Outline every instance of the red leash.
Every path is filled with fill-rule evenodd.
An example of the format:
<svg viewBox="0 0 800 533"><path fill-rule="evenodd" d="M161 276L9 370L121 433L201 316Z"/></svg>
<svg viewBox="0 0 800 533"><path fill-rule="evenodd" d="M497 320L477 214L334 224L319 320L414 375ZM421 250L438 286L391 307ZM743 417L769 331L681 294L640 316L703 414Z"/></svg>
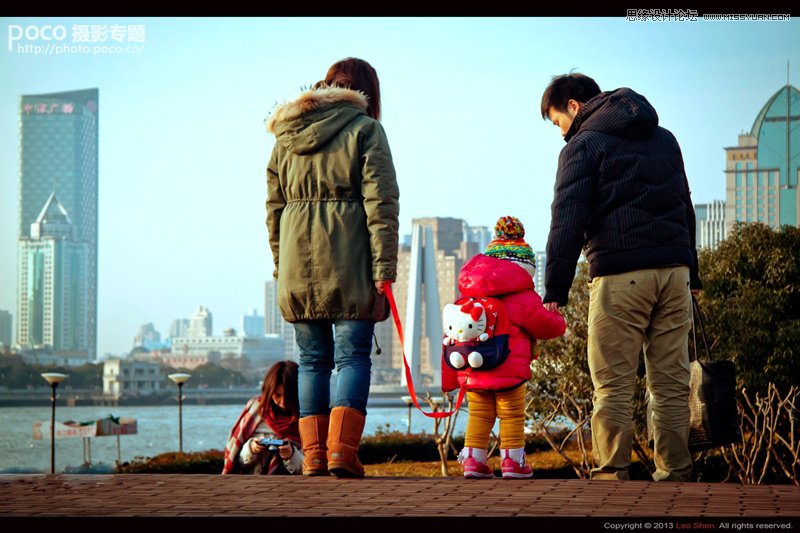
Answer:
<svg viewBox="0 0 800 533"><path fill-rule="evenodd" d="M428 413L422 410L418 402L413 383L411 371L409 366L403 348L402 353L408 389L414 404L420 412L426 416L432 418L443 418L450 417L459 410L465 396L466 388L462 386L458 395L455 407L453 411ZM399 337L402 346L404 346L404 338L403 331L390 283L383 287L389 301L394 321ZM471 369L470 367L466 372L465 386L467 383Z"/></svg>

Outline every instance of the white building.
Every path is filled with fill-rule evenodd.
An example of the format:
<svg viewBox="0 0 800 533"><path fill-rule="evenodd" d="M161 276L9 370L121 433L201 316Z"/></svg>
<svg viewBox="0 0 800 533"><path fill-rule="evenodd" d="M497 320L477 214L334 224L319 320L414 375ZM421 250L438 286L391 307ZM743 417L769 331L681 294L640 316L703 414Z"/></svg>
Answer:
<svg viewBox="0 0 800 533"><path fill-rule="evenodd" d="M265 283L265 297L264 334L275 334L282 335L282 324L283 320L278 306L277 295L277 280L270 280Z"/></svg>
<svg viewBox="0 0 800 533"><path fill-rule="evenodd" d="M183 337L187 336L190 324L189 319L176 319L171 322L169 332L169 337L172 339L178 337Z"/></svg>
<svg viewBox="0 0 800 533"><path fill-rule="evenodd" d="M35 221L30 228L30 236L19 238L18 299L17 342L20 346L34 348L51 347L57 355L82 356L88 361L90 353L88 320L89 316L88 258L89 248L87 243L76 241L75 228L65 208L52 193Z"/></svg>
<svg viewBox="0 0 800 533"><path fill-rule="evenodd" d="M235 334L232 329L226 331L230 334L223 336L195 337L186 337L173 339L172 355L161 357L173 367L181 367L190 369L208 362L217 362L223 359L247 359L251 366L258 367L267 366L284 358L283 343L279 336L273 335L257 337L251 337Z"/></svg>
<svg viewBox="0 0 800 533"><path fill-rule="evenodd" d="M209 337L213 335L213 318L211 312L206 308L200 305L198 309L195 313L189 320L190 321L189 328L186 334L187 337L196 338Z"/></svg>
<svg viewBox="0 0 800 533"><path fill-rule="evenodd" d="M724 201L719 200L715 200L711 203L707 204L695 204L696 228L696 248L705 248L716 249L721 241L725 239L725 213L726 205Z"/></svg>
<svg viewBox="0 0 800 533"><path fill-rule="evenodd" d="M285 358L290 360L299 361L299 348L295 342L294 327L283 318L278 305L277 292L277 280L270 280L265 283L265 303L264 330L266 335L277 335L283 340Z"/></svg>
<svg viewBox="0 0 800 533"><path fill-rule="evenodd" d="M535 265L536 269L534 278L535 290L542 298L545 296L545 285L544 281L545 277L546 259L546 252L542 251L537 251L535 254Z"/></svg>
<svg viewBox="0 0 800 533"><path fill-rule="evenodd" d="M168 385L158 363L133 360L124 360L113 358L105 361L103 376L103 394L118 398L125 396L145 396L157 394L166 389Z"/></svg>

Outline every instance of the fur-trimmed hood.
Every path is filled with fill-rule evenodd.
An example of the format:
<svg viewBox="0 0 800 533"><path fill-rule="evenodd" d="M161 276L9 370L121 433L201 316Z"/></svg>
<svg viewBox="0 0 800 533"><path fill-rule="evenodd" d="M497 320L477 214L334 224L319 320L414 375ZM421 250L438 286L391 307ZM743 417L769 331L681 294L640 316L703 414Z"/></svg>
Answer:
<svg viewBox="0 0 800 533"><path fill-rule="evenodd" d="M267 128L286 149L298 154L304 154L313 152L326 143L344 127L359 116L365 115L368 105L366 96L358 91L337 87L324 87L303 92L296 100L278 106L266 123Z"/></svg>

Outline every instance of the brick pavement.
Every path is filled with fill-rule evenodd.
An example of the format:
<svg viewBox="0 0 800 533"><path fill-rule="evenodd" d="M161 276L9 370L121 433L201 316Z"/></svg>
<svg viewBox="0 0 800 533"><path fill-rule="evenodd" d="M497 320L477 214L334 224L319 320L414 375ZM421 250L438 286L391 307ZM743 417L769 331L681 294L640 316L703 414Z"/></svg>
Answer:
<svg viewBox="0 0 800 533"><path fill-rule="evenodd" d="M122 474L110 475L34 475L0 474L0 517L170 517L181 516L204 517L260 516L273 517L450 517L455 516L498 517L791 517L795 528L800 528L800 487L788 485L756 485L630 481L626 482L576 480L466 480L462 478L408 478L370 477L358 480L339 480L327 477L314 477Z"/></svg>

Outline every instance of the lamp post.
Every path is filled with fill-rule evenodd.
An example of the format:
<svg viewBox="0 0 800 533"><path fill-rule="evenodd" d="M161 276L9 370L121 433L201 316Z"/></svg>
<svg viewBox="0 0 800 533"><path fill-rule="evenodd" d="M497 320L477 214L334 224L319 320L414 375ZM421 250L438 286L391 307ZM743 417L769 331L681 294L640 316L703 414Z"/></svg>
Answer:
<svg viewBox="0 0 800 533"><path fill-rule="evenodd" d="M183 454L182 445L182 388L184 384L191 376L191 374L183 373L168 374L168 378L177 384L178 388L179 423L179 452Z"/></svg>
<svg viewBox="0 0 800 533"><path fill-rule="evenodd" d="M406 403L408 407L407 428L407 433L410 434L411 432L411 419L413 400L411 396L402 396L401 399Z"/></svg>
<svg viewBox="0 0 800 533"><path fill-rule="evenodd" d="M56 389L59 383L65 380L68 376L61 373L42 373L41 375L49 384L51 388L51 422L50 426L51 448L51 462L50 473L55 474L55 446L54 442L55 438L55 420L56 398Z"/></svg>

